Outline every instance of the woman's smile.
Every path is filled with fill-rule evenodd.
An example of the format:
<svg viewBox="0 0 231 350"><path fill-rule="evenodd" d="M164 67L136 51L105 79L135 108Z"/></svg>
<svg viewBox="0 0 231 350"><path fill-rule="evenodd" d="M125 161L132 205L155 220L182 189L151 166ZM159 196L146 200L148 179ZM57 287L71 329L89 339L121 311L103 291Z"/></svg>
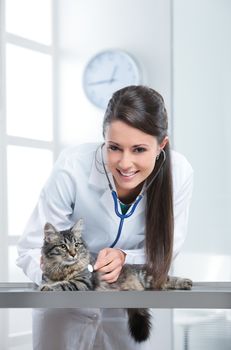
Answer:
<svg viewBox="0 0 231 350"><path fill-rule="evenodd" d="M107 128L105 136L105 140L107 151L107 165L113 176L118 194L120 196L132 195L133 192L137 192L137 188L141 188L143 183L152 172L154 168L156 157L159 153L160 147L155 137L143 132L136 128L134 128L123 122L119 121L114 121Z"/></svg>
<svg viewBox="0 0 231 350"><path fill-rule="evenodd" d="M128 172L118 169L117 170L122 179L124 179L124 181L129 181L133 179L138 172L139 171L130 171Z"/></svg>

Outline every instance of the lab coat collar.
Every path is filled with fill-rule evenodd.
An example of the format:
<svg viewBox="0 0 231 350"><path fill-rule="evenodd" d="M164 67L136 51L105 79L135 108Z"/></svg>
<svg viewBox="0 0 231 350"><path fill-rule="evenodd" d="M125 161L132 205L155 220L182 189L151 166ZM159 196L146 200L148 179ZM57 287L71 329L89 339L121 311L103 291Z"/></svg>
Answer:
<svg viewBox="0 0 231 350"><path fill-rule="evenodd" d="M103 166L102 164L101 151L100 146L101 148L101 144L99 144L96 149L95 153L93 157L93 160L89 177L89 184L97 188L106 190L108 188L108 184L107 179L105 175Z"/></svg>
<svg viewBox="0 0 231 350"><path fill-rule="evenodd" d="M103 191L98 202L103 206L105 210L116 223L119 223L119 218L115 213L114 206L114 202L111 194L111 190L109 188L107 179L104 170L102 163L101 152L100 148L101 144L96 150L89 177L89 185L93 186L98 189ZM145 210L146 194L145 194L143 199L141 200L132 216L126 219L126 223L134 219L141 213ZM115 188L114 180L112 175L108 170L108 175L110 179L112 186L116 192L116 186Z"/></svg>

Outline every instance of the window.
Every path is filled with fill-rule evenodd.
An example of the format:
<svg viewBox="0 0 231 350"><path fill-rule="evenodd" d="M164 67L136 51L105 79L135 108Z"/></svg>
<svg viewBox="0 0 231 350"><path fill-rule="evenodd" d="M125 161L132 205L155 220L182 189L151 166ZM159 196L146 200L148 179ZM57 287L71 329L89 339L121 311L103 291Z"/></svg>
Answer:
<svg viewBox="0 0 231 350"><path fill-rule="evenodd" d="M52 141L53 136L52 133L52 59L51 55L39 52L30 49L6 43L6 48L6 130L8 135L17 136L48 141Z"/></svg>
<svg viewBox="0 0 231 350"><path fill-rule="evenodd" d="M1 170L0 183L0 219L1 225L0 282L12 282L27 281L27 279L15 263L17 255L17 241L23 230L37 200L39 193L51 170L58 142L56 132L58 125L54 121L54 99L55 93L54 74L54 64L55 66L53 31L54 26L52 0L0 0L0 107L0 166ZM0 318L0 322L3 326L4 332L0 332L1 344L6 344L15 349L15 338L25 348L29 348L30 332L30 319L20 325L21 321L20 310L6 310L4 316Z"/></svg>
<svg viewBox="0 0 231 350"><path fill-rule="evenodd" d="M52 45L52 30L51 19L52 15L51 8L51 0L19 0L5 0L5 15L6 31L17 36L24 38L43 44L48 45Z"/></svg>

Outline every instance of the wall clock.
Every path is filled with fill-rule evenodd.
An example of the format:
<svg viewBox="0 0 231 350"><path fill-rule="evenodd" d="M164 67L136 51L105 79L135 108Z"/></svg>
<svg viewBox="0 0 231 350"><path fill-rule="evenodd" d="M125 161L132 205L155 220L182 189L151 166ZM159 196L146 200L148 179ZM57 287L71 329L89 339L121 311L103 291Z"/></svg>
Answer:
<svg viewBox="0 0 231 350"><path fill-rule="evenodd" d="M83 87L86 95L90 102L102 109L105 109L111 96L116 90L129 85L138 85L141 81L140 71L136 61L131 55L124 51L118 50L108 50L97 53L86 65L83 76Z"/></svg>

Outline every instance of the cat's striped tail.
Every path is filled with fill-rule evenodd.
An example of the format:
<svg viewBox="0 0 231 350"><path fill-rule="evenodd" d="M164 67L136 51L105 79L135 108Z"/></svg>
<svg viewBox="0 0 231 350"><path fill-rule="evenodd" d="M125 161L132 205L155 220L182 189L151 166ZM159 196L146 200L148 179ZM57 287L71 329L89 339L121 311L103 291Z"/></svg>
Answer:
<svg viewBox="0 0 231 350"><path fill-rule="evenodd" d="M148 309L127 309L128 317L128 321L129 331L133 339L137 342L142 342L146 340L150 337L151 327L151 316Z"/></svg>

